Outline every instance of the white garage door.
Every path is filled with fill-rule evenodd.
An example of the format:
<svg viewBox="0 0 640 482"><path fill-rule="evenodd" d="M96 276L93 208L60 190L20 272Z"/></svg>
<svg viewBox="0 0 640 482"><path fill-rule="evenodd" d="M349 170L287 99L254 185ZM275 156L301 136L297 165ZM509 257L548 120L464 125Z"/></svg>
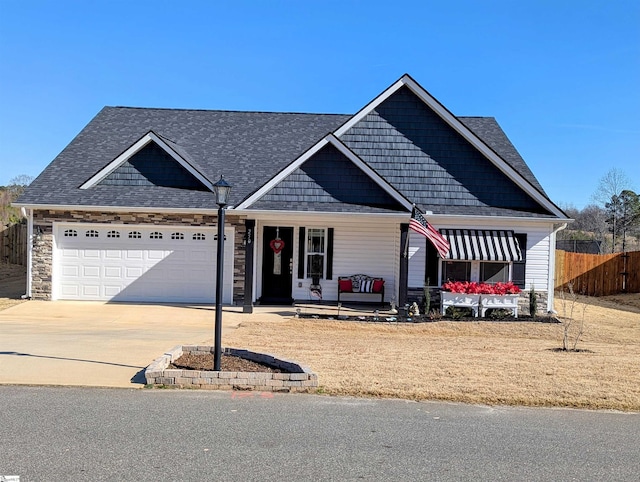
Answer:
<svg viewBox="0 0 640 482"><path fill-rule="evenodd" d="M53 299L164 302L191 302L210 303L215 301L217 229L196 227L133 225L108 225L60 223L55 228L53 287ZM232 303L233 269L233 228L227 228L225 232L224 274L223 303Z"/></svg>

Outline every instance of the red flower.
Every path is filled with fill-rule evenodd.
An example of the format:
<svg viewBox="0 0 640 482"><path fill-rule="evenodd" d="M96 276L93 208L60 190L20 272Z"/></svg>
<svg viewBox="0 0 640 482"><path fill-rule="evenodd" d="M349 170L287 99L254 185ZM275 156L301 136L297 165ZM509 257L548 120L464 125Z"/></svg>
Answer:
<svg viewBox="0 0 640 482"><path fill-rule="evenodd" d="M441 286L443 290L454 293L479 294L493 294L497 295L516 294L520 292L520 288L511 282L502 283L501 281L494 284L473 282L459 282L461 281L454 282L448 281Z"/></svg>

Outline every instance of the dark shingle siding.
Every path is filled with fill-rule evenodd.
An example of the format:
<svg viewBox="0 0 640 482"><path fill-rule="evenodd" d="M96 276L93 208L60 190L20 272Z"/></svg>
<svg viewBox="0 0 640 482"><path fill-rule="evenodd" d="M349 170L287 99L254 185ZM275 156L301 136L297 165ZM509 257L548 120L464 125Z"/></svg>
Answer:
<svg viewBox="0 0 640 482"><path fill-rule="evenodd" d="M155 143L151 142L101 181L99 185L140 186L159 186L198 190L208 190L204 185Z"/></svg>
<svg viewBox="0 0 640 482"><path fill-rule="evenodd" d="M404 207L395 200L358 167L330 144L319 151L254 204L254 209L283 209L284 205L289 209L319 211L354 210L354 206L361 206L355 211L362 212L371 212L366 208L372 208L395 211L405 211Z"/></svg>
<svg viewBox="0 0 640 482"><path fill-rule="evenodd" d="M451 213L455 205L470 208L491 206L516 212L524 211L542 214L545 210L428 107L407 88L403 87L387 99L355 126L342 136L343 142L408 198L420 206L430 206L435 213Z"/></svg>

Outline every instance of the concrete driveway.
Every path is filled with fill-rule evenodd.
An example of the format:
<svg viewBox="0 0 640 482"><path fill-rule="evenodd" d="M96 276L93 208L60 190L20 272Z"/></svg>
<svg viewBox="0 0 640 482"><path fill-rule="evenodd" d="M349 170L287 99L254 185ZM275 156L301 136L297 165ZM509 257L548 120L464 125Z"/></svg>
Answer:
<svg viewBox="0 0 640 482"><path fill-rule="evenodd" d="M142 371L150 362L177 344L212 344L215 315L215 306L161 305L58 301L29 301L0 311L0 384L67 385L113 387L142 387L144 382ZM252 315L243 314L241 307L226 307L223 311L223 347L225 334L234 329L242 322L254 319L279 321L294 314L293 308L283 309L256 308Z"/></svg>

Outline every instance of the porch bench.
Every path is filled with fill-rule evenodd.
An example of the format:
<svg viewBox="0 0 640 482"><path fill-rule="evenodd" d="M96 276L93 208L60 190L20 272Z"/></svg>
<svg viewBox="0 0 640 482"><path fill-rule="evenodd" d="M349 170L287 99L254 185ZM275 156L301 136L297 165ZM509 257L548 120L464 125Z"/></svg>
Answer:
<svg viewBox="0 0 640 482"><path fill-rule="evenodd" d="M381 305L384 305L384 279L363 274L356 274L354 275L338 277L338 302L341 302L341 295L345 293L380 295L380 301Z"/></svg>

